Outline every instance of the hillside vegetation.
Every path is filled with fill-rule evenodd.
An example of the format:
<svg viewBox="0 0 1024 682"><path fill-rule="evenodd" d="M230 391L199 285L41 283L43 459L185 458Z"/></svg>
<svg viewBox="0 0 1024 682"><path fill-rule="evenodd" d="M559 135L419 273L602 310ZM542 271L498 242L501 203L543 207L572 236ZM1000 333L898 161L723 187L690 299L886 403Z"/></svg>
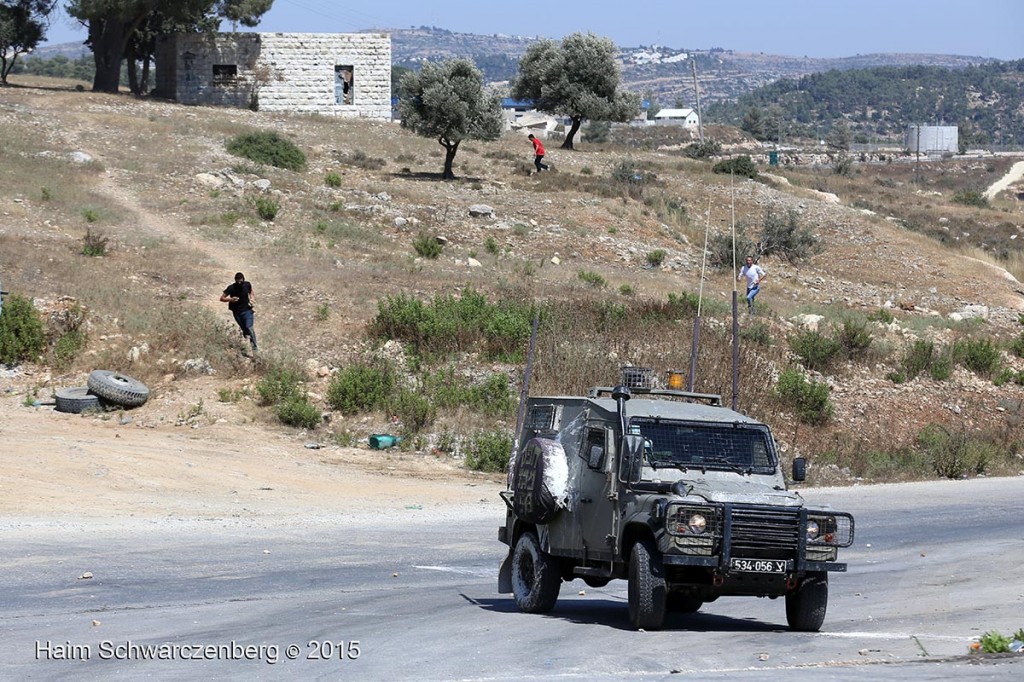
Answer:
<svg viewBox="0 0 1024 682"><path fill-rule="evenodd" d="M737 101L717 104L708 110L709 119L739 125L751 110L758 110L767 120L760 134L760 139L777 140L780 131L787 140L797 137L811 138L828 130L836 120L845 120L862 143L881 138L900 139L908 125L919 123L927 125L960 125L962 145L1024 144L1024 118L1020 114L1024 101L1024 59L1013 62L996 62L956 69L933 66L883 67L828 71L797 78L784 78L739 97Z"/></svg>
<svg viewBox="0 0 1024 682"><path fill-rule="evenodd" d="M893 163L881 179L869 165L840 178L822 170L745 180L711 172L713 162L636 144L582 144L578 152L549 151L554 172L530 175L532 151L524 137L509 132L494 142L466 142L456 161L454 182L439 181L443 150L434 140L414 136L393 124L198 107L73 91L73 83L37 79L3 91L0 178L7 194L0 234L0 276L5 288L29 300L45 324L45 344L4 377L9 400L45 399L55 387L80 385L91 368L119 369L148 382L155 398L132 414L136 428L246 424L256 438L279 437L333 448L364 447L370 434L401 434L403 449L499 470L507 456L530 322L541 315L533 394L576 392L613 382L627 363L663 371L688 366L693 319L699 303L703 319L696 388L731 396L729 332L733 279L729 231L733 206L742 250L755 250L769 275L755 316L742 315L739 408L771 424L786 456L808 455L818 483L1017 473L1024 469L1021 420L1024 415L1024 303L1020 264L910 230L887 211L888 203L914 205L922 221L997 215L1011 233L1024 234L1024 209L1011 191L984 207L953 203L954 192L991 175L960 160L933 168L934 176L955 178L924 195L911 183L913 168ZM250 358L218 295L240 269L254 285L260 355ZM301 151L306 162L287 170L228 153L229 141L283 139ZM873 192L883 179L887 198L870 214L849 199ZM702 253L707 223L712 261L701 293ZM840 195L837 205L815 187L823 182Z"/></svg>

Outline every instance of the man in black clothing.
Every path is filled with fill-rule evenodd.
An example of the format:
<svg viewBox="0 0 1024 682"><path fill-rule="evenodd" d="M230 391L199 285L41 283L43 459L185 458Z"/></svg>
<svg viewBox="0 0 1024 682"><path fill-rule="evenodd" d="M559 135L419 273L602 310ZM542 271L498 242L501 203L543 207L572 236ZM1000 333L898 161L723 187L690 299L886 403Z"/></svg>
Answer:
<svg viewBox="0 0 1024 682"><path fill-rule="evenodd" d="M243 273L239 272L235 274L234 284L227 286L220 298L220 302L227 302L236 322L240 327L243 337L248 338L254 352L258 350L255 332L253 328L254 318L253 308L254 296L251 284L245 280Z"/></svg>

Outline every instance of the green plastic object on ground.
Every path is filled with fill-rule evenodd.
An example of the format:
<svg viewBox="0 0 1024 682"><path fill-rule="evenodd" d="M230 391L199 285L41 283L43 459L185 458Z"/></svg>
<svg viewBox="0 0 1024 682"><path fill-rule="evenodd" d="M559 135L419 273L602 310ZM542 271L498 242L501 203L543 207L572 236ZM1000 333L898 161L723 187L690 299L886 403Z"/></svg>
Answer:
<svg viewBox="0 0 1024 682"><path fill-rule="evenodd" d="M390 434L374 434L369 437L369 445L371 449L379 450L391 448L398 444L401 440L401 438Z"/></svg>

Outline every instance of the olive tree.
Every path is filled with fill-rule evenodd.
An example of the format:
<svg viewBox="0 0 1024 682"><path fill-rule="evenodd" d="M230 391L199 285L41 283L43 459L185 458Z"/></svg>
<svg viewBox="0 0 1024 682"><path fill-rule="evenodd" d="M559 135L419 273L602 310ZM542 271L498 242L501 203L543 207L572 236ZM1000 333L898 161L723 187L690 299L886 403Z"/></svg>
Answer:
<svg viewBox="0 0 1024 682"><path fill-rule="evenodd" d="M96 68L92 91L117 93L120 80L121 63L129 52L134 56L143 57L136 52L141 32L152 31L159 32L215 30L222 18L251 27L257 25L260 19L271 7L273 0L178 0L171 2L160 0L67 0L66 11L89 29L87 43L93 51Z"/></svg>
<svg viewBox="0 0 1024 682"><path fill-rule="evenodd" d="M551 114L568 116L571 120L571 126L562 145L563 149L573 149L574 138L584 119L596 121L626 121L638 114L640 105L639 94L620 89L621 69L616 58L617 50L612 40L591 34L575 33L560 41L542 40L530 46L520 61L519 71L512 84L512 97L532 102L537 109Z"/></svg>
<svg viewBox="0 0 1024 682"><path fill-rule="evenodd" d="M19 55L31 52L44 38L49 16L55 7L57 0L0 0L0 83L6 85L8 76L14 66Z"/></svg>
<svg viewBox="0 0 1024 682"><path fill-rule="evenodd" d="M405 74L401 79L399 109L402 126L424 137L436 138L446 151L442 179L455 179L452 167L459 145L466 139L493 140L499 137L503 129L503 122L500 100L497 94L485 92L481 73L469 59L453 59L438 63L425 63L420 71Z"/></svg>

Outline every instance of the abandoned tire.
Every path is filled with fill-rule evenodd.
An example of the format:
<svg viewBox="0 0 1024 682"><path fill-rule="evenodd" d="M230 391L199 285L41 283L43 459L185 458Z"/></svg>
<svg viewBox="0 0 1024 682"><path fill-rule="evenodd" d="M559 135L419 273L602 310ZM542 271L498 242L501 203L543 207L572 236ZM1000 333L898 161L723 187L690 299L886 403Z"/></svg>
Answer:
<svg viewBox="0 0 1024 682"><path fill-rule="evenodd" d="M676 613L689 614L698 612L703 605L704 601L691 595L675 593L670 593L667 598L666 606L668 611Z"/></svg>
<svg viewBox="0 0 1024 682"><path fill-rule="evenodd" d="M59 412L77 414L87 411L95 411L101 408L100 400L98 396L90 393L88 387L75 387L73 388L62 388L57 390L54 395L56 405L55 409Z"/></svg>
<svg viewBox="0 0 1024 682"><path fill-rule="evenodd" d="M114 404L126 407L137 407L142 405L148 400L149 390L144 384L131 377L110 370L93 370L88 377L88 387L91 392L104 399Z"/></svg>
<svg viewBox="0 0 1024 682"><path fill-rule="evenodd" d="M828 592L828 585L827 572L814 572L806 575L795 589L786 595L786 611L788 626L794 631L817 632L823 624L827 608Z"/></svg>
<svg viewBox="0 0 1024 682"><path fill-rule="evenodd" d="M630 621L636 629L657 630L662 627L666 610L667 588L661 556L650 541L645 539L639 541L633 546L630 558L628 577L628 601Z"/></svg>
<svg viewBox="0 0 1024 682"><path fill-rule="evenodd" d="M529 441L516 458L512 474L513 510L518 518L531 524L542 524L549 523L565 505L568 481L568 460L561 444L550 439L534 438Z"/></svg>
<svg viewBox="0 0 1024 682"><path fill-rule="evenodd" d="M512 576L513 593L516 605L522 611L528 613L546 613L552 609L559 595L561 579L555 559L541 550L537 537L533 532L529 531L522 534L517 542L513 553Z"/></svg>

